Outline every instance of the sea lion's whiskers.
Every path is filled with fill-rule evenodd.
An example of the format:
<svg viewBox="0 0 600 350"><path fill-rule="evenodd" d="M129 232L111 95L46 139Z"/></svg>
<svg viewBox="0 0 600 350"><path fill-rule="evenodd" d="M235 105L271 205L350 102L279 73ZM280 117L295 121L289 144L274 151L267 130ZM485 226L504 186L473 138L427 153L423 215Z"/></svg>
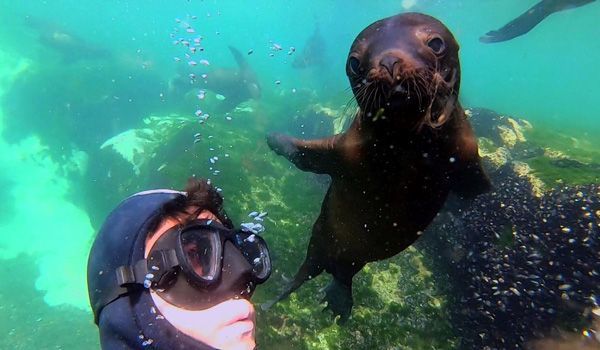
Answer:
<svg viewBox="0 0 600 350"><path fill-rule="evenodd" d="M358 105L357 97L353 95L352 95L345 104L344 106L343 115L347 115L346 114L349 108L353 105Z"/></svg>
<svg viewBox="0 0 600 350"><path fill-rule="evenodd" d="M365 109L368 109L369 105L370 98L373 92L373 89L371 88L373 84L373 82L371 82L368 87L368 89L366 86L361 95L360 98ZM357 102L358 100L358 95L357 97Z"/></svg>
<svg viewBox="0 0 600 350"><path fill-rule="evenodd" d="M374 88L370 90L368 97L367 103L364 105L367 107L372 111L376 108L372 108L374 107L378 107L374 104L377 103L376 97L379 86L379 84L375 84L375 86Z"/></svg>
<svg viewBox="0 0 600 350"><path fill-rule="evenodd" d="M372 83L373 82L368 82L361 85L357 88L356 94L353 93L349 99L346 103L342 113L343 116L347 115L349 109L353 106L359 106L358 99L363 97L367 89ZM352 89L352 87L348 87L345 91Z"/></svg>
<svg viewBox="0 0 600 350"><path fill-rule="evenodd" d="M411 84L412 79L403 78L400 83L401 87L402 85L402 84L406 83L406 89L408 94L408 98L410 101L411 97L411 87L410 82Z"/></svg>
<svg viewBox="0 0 600 350"><path fill-rule="evenodd" d="M421 88L417 81L417 77L413 76L411 78L412 85L413 83L415 93L417 96L418 101L418 105L421 106L422 102L422 97Z"/></svg>
<svg viewBox="0 0 600 350"><path fill-rule="evenodd" d="M430 84L433 85L433 90L430 96L432 96L431 100L428 106L425 114L424 117L419 125L418 131L419 130L420 131L421 130L423 126L427 125L433 128L435 128L434 119L432 116L432 112L433 106L435 102L437 99L437 93L439 84Z"/></svg>
<svg viewBox="0 0 600 350"><path fill-rule="evenodd" d="M379 89L381 85L379 84L377 84L375 88L374 93L373 99L374 103L380 101L380 95L383 95L383 89L381 92L380 89ZM377 113L379 113L379 110L384 106L379 105L378 108L376 108Z"/></svg>
<svg viewBox="0 0 600 350"><path fill-rule="evenodd" d="M424 95L429 91L428 83L425 77L424 78L424 73L420 73L413 76L413 80L418 98L419 106L422 106L423 103L425 103Z"/></svg>
<svg viewBox="0 0 600 350"><path fill-rule="evenodd" d="M346 103L342 112L342 115L345 116L347 115L349 109L354 105L358 105L358 103L354 95L352 95L352 96Z"/></svg>
<svg viewBox="0 0 600 350"><path fill-rule="evenodd" d="M454 83L449 85L444 79L440 73L436 71L432 76L431 82L434 87L431 103L430 103L425 117L422 124L426 124L433 128L438 128L444 124L447 120L456 103L456 98L454 95ZM432 114L433 106L441 106L441 109L435 119Z"/></svg>
<svg viewBox="0 0 600 350"><path fill-rule="evenodd" d="M364 98L370 84L363 84L362 86L358 87L358 88L355 95L353 95L353 99L358 103L360 98L361 100Z"/></svg>

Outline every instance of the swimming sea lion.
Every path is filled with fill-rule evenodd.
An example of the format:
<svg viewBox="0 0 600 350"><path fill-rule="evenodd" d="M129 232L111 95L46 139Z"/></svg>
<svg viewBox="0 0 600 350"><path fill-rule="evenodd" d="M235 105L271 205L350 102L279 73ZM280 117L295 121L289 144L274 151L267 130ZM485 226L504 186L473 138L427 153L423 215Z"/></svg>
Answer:
<svg viewBox="0 0 600 350"><path fill-rule="evenodd" d="M544 19L553 13L579 7L593 2L596 0L542 0L527 11L498 30L488 32L480 38L480 42L490 43L506 41L525 34L532 29Z"/></svg>
<svg viewBox="0 0 600 350"><path fill-rule="evenodd" d="M65 63L71 63L83 60L107 60L112 58L111 52L106 49L98 47L64 28L57 23L40 18L29 16L25 16L25 24L39 35L39 43L57 52Z"/></svg>
<svg viewBox="0 0 600 350"><path fill-rule="evenodd" d="M206 83L207 88L226 97L218 107L218 112L227 112L234 109L238 105L243 102L250 99L259 99L261 95L261 89L256 74L251 68L247 61L239 51L233 47L229 46L231 52L238 65L238 69L232 69L224 68L216 69L209 73Z"/></svg>
<svg viewBox="0 0 600 350"><path fill-rule="evenodd" d="M202 81L201 86L225 97L217 106L215 112L222 113L226 113L231 111L236 108L239 104L250 99L259 99L261 95L261 88L257 76L241 53L235 47L228 46L238 66L237 68L218 68L213 70L208 73L207 78ZM190 84L189 74L185 71L170 82L171 88L176 94L184 94L190 91L195 85Z"/></svg>
<svg viewBox="0 0 600 350"><path fill-rule="evenodd" d="M303 69L320 65L325 64L325 41L320 32L320 26L317 24L313 33L307 40L301 52L296 55L292 63L292 67L298 69Z"/></svg>
<svg viewBox="0 0 600 350"><path fill-rule="evenodd" d="M331 175L332 181L323 202L320 214L313 227L306 258L293 280L275 301L265 304L264 309L286 297L306 281L325 270L333 275L333 280L327 288L324 300L330 310L344 321L349 317L353 303L351 289L353 276L367 263L391 257L405 249L415 241L439 211L451 190L464 197L472 197L487 190L491 185L481 166L476 139L458 100L460 80L459 47L452 34L441 22L432 17L417 13L405 13L377 21L362 31L352 44L345 68L359 109L348 132L317 140L302 140L279 134L271 134L266 138L270 148L295 164L301 170Z"/></svg>

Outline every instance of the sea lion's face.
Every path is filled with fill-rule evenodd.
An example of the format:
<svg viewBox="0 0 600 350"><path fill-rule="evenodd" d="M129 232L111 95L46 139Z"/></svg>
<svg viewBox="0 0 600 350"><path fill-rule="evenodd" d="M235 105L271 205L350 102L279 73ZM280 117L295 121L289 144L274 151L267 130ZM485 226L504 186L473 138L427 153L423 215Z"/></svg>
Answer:
<svg viewBox="0 0 600 350"><path fill-rule="evenodd" d="M375 121L396 118L395 125L420 125L424 124L437 125L444 123L457 100L460 78L460 68L458 56L459 47L450 31L439 21L432 17L416 13L406 13L377 21L366 28L358 35L351 47L346 66L346 70L353 92L366 120Z"/></svg>

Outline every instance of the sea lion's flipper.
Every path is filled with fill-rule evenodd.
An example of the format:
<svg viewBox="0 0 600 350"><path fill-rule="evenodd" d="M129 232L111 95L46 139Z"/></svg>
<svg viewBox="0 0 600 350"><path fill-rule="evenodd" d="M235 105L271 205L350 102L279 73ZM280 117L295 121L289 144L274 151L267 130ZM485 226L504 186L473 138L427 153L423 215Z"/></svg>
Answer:
<svg viewBox="0 0 600 350"><path fill-rule="evenodd" d="M322 301L327 303L327 304L323 311L331 311L334 317L340 316L338 323L343 324L348 320L353 306L352 287L351 282L349 286L334 277L325 289L325 296Z"/></svg>
<svg viewBox="0 0 600 350"><path fill-rule="evenodd" d="M546 1L542 1L537 4L521 15L508 23L498 30L490 31L480 38L480 41L486 43L490 43L506 41L522 35L528 32L553 12L549 11L549 7Z"/></svg>
<svg viewBox="0 0 600 350"><path fill-rule="evenodd" d="M232 46L228 46L233 56L241 70L248 70L249 68L249 64L239 50Z"/></svg>
<svg viewBox="0 0 600 350"><path fill-rule="evenodd" d="M494 31L490 31L480 38L480 42L489 43L500 42L509 40L527 33L548 16L553 13L578 7L594 2L596 0L542 0L520 16L508 23L500 29Z"/></svg>
<svg viewBox="0 0 600 350"><path fill-rule="evenodd" d="M491 183L483 168L479 154L477 140L471 126L463 115L458 123L456 127L456 138L454 147L458 160L458 168L453 171L451 178L452 191L462 198L472 198L491 189Z"/></svg>
<svg viewBox="0 0 600 350"><path fill-rule="evenodd" d="M476 196L489 191L492 187L491 183L482 166L480 160L468 162L458 171L454 174L452 189L460 198L473 198Z"/></svg>
<svg viewBox="0 0 600 350"><path fill-rule="evenodd" d="M500 42L509 40L527 33L548 16L555 12L577 7L585 5L596 0L542 0L520 16L508 23L500 29L494 31L490 31L480 38L480 42L489 43Z"/></svg>
<svg viewBox="0 0 600 350"><path fill-rule="evenodd" d="M335 135L328 138L316 140L303 140L276 133L272 133L267 136L267 142L270 148L276 153L286 158L300 169L304 171L308 171L320 174L331 174L339 170L340 162L335 146L340 135Z"/></svg>
<svg viewBox="0 0 600 350"><path fill-rule="evenodd" d="M239 67L239 73L240 85L243 86L243 93L239 96L242 97L239 102L242 102L250 98L255 99L259 99L261 95L261 87L259 83L258 79L255 73L252 69L247 61L241 53L241 52L232 46L228 46Z"/></svg>
<svg viewBox="0 0 600 350"><path fill-rule="evenodd" d="M288 284L280 295L275 299L262 304L261 307L262 310L268 310L276 303L287 298L288 296L300 287L303 283L312 278L320 274L323 270L323 266L307 256L307 257L295 276L291 283Z"/></svg>
<svg viewBox="0 0 600 350"><path fill-rule="evenodd" d="M324 226L324 216L319 216L319 217L313 226L311 238L308 247L305 259L291 282L287 284L287 285L281 294L274 300L268 302L261 305L262 310L266 310L276 303L288 297L293 292L299 288L306 281L317 276L322 273L325 267L323 260L325 256L323 252L323 248L326 243L321 239Z"/></svg>
<svg viewBox="0 0 600 350"><path fill-rule="evenodd" d="M342 324L346 322L350 316L353 305L352 288L353 277L357 273L365 266L365 262L355 261L348 262L336 261L329 266L327 271L333 275L333 279L325 289L325 296L322 301L328 303L324 310L332 311L334 317L340 316L338 323Z"/></svg>

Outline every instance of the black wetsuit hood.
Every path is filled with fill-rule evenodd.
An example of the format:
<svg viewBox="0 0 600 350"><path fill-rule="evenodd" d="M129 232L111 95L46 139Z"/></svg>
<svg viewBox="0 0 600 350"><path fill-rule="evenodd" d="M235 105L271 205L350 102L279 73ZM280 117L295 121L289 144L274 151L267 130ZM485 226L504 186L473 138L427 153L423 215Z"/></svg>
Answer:
<svg viewBox="0 0 600 350"><path fill-rule="evenodd" d="M90 301L100 332L101 349L179 349L208 350L212 348L186 335L175 328L158 312L148 290L144 288L128 289L118 287L115 270L120 266L132 265L136 261L143 259L146 235L151 227L155 224L167 202L184 199L185 193L169 190L158 190L138 193L124 200L108 217L97 235L89 256L87 276Z"/></svg>

